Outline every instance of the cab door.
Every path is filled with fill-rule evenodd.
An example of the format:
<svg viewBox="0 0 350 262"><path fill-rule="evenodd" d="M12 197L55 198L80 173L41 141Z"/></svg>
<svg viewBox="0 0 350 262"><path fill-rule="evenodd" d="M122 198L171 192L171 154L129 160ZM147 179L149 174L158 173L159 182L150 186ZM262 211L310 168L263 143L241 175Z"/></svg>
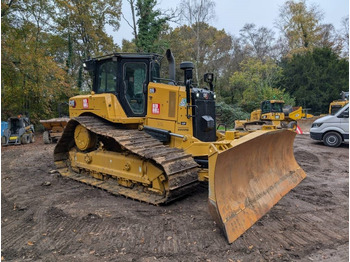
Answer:
<svg viewBox="0 0 350 262"><path fill-rule="evenodd" d="M122 76L120 84L120 91L119 95L120 101L128 117L141 117L146 115L147 109L147 88L149 81L149 61L146 59L138 59L137 61L130 59L123 59L121 62L121 74Z"/></svg>

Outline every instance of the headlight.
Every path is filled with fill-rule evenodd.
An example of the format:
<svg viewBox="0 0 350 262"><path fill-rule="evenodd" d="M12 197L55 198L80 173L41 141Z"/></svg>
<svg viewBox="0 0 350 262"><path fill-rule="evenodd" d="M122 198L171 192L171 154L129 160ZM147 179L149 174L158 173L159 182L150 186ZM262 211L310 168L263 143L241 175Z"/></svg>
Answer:
<svg viewBox="0 0 350 262"><path fill-rule="evenodd" d="M276 114L275 119L279 119L280 117L281 116L277 115Z"/></svg>
<svg viewBox="0 0 350 262"><path fill-rule="evenodd" d="M313 123L311 127L313 128L315 127L319 127L324 123Z"/></svg>
<svg viewBox="0 0 350 262"><path fill-rule="evenodd" d="M199 98L200 96L200 94L198 93L196 93L196 97Z"/></svg>

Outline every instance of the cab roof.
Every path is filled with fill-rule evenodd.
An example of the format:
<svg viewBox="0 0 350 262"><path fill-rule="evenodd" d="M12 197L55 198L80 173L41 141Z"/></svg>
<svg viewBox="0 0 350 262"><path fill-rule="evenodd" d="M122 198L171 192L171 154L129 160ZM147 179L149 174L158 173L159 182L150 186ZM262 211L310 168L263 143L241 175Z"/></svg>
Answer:
<svg viewBox="0 0 350 262"><path fill-rule="evenodd" d="M157 60L162 58L163 56L160 55L155 53L110 53L112 54L108 54L101 56L95 57L87 60L84 62L97 61L101 61L110 59L114 57L117 58L124 58L137 59L135 58L142 59L146 59Z"/></svg>

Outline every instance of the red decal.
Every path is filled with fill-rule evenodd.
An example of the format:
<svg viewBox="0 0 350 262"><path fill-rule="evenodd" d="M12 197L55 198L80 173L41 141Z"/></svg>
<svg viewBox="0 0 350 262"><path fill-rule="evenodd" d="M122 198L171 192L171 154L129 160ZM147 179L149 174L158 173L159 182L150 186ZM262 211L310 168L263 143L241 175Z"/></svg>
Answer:
<svg viewBox="0 0 350 262"><path fill-rule="evenodd" d="M152 114L160 114L160 104L152 104Z"/></svg>
<svg viewBox="0 0 350 262"><path fill-rule="evenodd" d="M83 99L83 108L85 109L89 108L89 105L87 97L86 99Z"/></svg>

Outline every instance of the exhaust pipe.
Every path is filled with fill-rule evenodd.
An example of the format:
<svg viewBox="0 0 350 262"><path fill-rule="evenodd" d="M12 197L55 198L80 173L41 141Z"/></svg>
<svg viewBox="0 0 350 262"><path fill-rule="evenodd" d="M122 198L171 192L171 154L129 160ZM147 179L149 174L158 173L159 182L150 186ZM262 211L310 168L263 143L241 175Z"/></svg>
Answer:
<svg viewBox="0 0 350 262"><path fill-rule="evenodd" d="M175 83L175 60L173 55L170 49L167 49L166 54L167 59L169 64L169 79L174 81Z"/></svg>

